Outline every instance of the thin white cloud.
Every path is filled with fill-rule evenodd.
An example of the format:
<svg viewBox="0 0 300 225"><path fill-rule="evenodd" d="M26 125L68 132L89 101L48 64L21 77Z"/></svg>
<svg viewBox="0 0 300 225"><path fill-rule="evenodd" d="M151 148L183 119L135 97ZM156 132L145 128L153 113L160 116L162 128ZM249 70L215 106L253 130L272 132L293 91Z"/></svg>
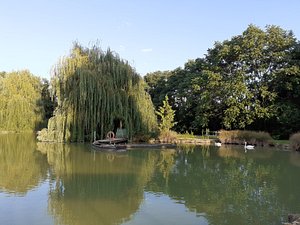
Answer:
<svg viewBox="0 0 300 225"><path fill-rule="evenodd" d="M151 48L145 48L140 50L143 52L152 52L154 50Z"/></svg>

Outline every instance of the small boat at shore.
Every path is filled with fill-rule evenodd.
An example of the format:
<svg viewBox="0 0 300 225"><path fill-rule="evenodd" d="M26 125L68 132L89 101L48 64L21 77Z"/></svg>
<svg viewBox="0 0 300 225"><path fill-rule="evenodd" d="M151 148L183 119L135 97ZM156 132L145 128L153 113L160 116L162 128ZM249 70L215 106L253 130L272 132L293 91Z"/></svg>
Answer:
<svg viewBox="0 0 300 225"><path fill-rule="evenodd" d="M124 145L118 144L120 145L108 144L92 144L93 149L103 151L126 151L126 145L122 144Z"/></svg>
<svg viewBox="0 0 300 225"><path fill-rule="evenodd" d="M92 143L94 145L102 145L111 144L113 145L124 144L128 142L128 139L126 138L114 138L110 139L107 139L97 140Z"/></svg>
<svg viewBox="0 0 300 225"><path fill-rule="evenodd" d="M177 144L163 143L154 143L150 144L146 143L129 143L128 145L128 139L126 138L115 138L114 134L111 130L107 135L106 139L99 140L95 140L92 144L92 148L96 150L105 151L115 151L117 152L126 151L126 149L151 148L176 148Z"/></svg>
<svg viewBox="0 0 300 225"><path fill-rule="evenodd" d="M128 140L125 138L112 138L114 139L109 139L97 140L92 143L92 147L95 149L104 150L111 150L109 151L118 150L122 150L126 149L126 144Z"/></svg>

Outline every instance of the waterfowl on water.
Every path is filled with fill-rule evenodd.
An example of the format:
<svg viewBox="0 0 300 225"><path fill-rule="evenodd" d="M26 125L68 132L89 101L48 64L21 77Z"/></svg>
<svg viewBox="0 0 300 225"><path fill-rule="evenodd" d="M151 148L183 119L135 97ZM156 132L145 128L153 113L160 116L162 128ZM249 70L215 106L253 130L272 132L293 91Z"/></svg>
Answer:
<svg viewBox="0 0 300 225"><path fill-rule="evenodd" d="M255 146L253 145L247 145L247 142L245 142L244 148L249 150L254 149Z"/></svg>
<svg viewBox="0 0 300 225"><path fill-rule="evenodd" d="M221 142L215 142L215 146L221 147L219 146L221 146Z"/></svg>

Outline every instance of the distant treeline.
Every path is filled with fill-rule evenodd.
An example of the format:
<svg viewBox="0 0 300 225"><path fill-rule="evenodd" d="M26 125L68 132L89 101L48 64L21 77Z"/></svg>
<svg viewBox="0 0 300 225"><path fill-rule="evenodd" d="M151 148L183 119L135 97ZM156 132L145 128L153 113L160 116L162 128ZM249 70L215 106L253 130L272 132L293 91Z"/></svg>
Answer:
<svg viewBox="0 0 300 225"><path fill-rule="evenodd" d="M236 129L244 129L266 131L271 133L274 138L288 138L291 134L300 130L300 43L291 31L287 31L277 26L267 26L263 29L250 24L243 33L222 42L216 42L213 48L209 49L204 57L188 61L183 68L178 68L172 71L159 71L147 74L144 78L146 84L130 65L109 50L104 53L99 47L85 48L76 43L68 56L61 59L55 68L50 81L40 79L28 71L4 72L0 73L0 131L15 131L38 130L42 127L46 127L48 119L52 116L45 136L56 139L53 133L59 131L60 140L82 141L91 140L93 136L93 131L97 131L99 137L103 137L108 130L121 126L128 128L131 137L138 134L153 132L157 127L155 116L153 108L158 109L167 95L171 106L175 111L176 131L181 133L189 131L199 135L203 130ZM146 91L151 95L153 106Z"/></svg>
<svg viewBox="0 0 300 225"><path fill-rule="evenodd" d="M172 71L159 71L147 74L144 78L148 85L148 91L156 108L160 106L164 98L168 95L171 106L176 111L175 120L176 121L175 130L179 132L191 131L198 134L205 129L215 130L224 129L244 129L266 131L270 132L274 138L288 138L290 134L300 130L300 44L291 31L287 31L277 26L266 26L265 30L250 24L243 33L222 42L216 42L212 48L208 50L205 57L188 61L183 68L178 68Z"/></svg>

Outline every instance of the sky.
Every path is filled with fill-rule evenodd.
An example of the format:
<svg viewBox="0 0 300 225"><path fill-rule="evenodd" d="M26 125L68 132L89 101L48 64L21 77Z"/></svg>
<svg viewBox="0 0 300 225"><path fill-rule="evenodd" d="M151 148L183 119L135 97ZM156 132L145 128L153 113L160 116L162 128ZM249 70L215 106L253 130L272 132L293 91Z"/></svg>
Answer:
<svg viewBox="0 0 300 225"><path fill-rule="evenodd" d="M69 54L75 40L85 47L89 47L96 43L105 51L109 48L130 64L142 77L149 72L171 70L181 67L189 60L204 57L208 49L213 47L215 42L227 40L236 35L242 34L247 28L249 24L253 24L263 29L268 25L276 25L286 30L292 30L296 38L300 41L300 0L178 0L28 0L0 0L0 71L8 72L26 69L35 75L45 78L50 79L51 75L51 69L58 62L60 58Z"/></svg>

